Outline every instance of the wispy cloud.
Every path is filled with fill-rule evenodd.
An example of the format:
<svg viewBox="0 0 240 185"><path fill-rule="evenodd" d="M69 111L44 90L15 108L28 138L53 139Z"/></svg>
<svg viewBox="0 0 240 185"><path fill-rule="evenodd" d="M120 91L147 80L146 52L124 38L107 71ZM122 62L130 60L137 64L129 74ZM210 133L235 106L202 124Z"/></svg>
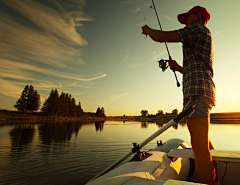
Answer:
<svg viewBox="0 0 240 185"><path fill-rule="evenodd" d="M165 15L161 16L167 19L172 22L172 20L168 15L164 14Z"/></svg>
<svg viewBox="0 0 240 185"><path fill-rule="evenodd" d="M21 15L20 17L15 17L5 12L0 12L0 23L1 31L0 29L1 38L5 38L3 42L0 43L1 56L2 58L15 59L17 58L25 61L26 59L35 61L50 65L67 67L66 64L75 61L75 63L83 63L79 50L83 46L87 44L87 41L78 33L76 27L81 26L80 21L92 21L92 19L85 15L82 10L71 12L66 11L65 9L58 4L58 10L50 8L35 1L25 0L20 1L14 0L12 1L1 1L13 9Z"/></svg>
<svg viewBox="0 0 240 185"><path fill-rule="evenodd" d="M65 80L68 80L68 86L82 86L81 82L89 82L108 76L105 74L93 75L89 74L88 76L74 73L76 67L81 66L86 63L82 59L81 49L89 43L81 36L80 31L85 21L93 21L93 19L84 13L83 8L85 4L85 0L70 0L66 1L58 0L41 1L23 0L0 0L0 6L9 7L6 9L2 9L0 13L0 85L5 88L0 88L0 93L13 97L20 93L22 89L25 85L30 83L43 90L51 88L62 88Z"/></svg>
<svg viewBox="0 0 240 185"><path fill-rule="evenodd" d="M109 97L110 99L110 101L114 101L120 98L129 94L130 93L123 93L123 94L111 96Z"/></svg>
<svg viewBox="0 0 240 185"><path fill-rule="evenodd" d="M134 14L142 10L142 8L145 6L143 1L142 3L141 0L120 0L118 1L120 5L125 6L126 10L129 12Z"/></svg>
<svg viewBox="0 0 240 185"><path fill-rule="evenodd" d="M137 7L131 11L133 12L131 13L136 13L142 10L138 7Z"/></svg>
<svg viewBox="0 0 240 185"><path fill-rule="evenodd" d="M228 31L229 30L219 30L212 35L215 36L216 36L220 34Z"/></svg>
<svg viewBox="0 0 240 185"><path fill-rule="evenodd" d="M128 5L133 3L133 1L131 0L119 0L120 5L121 4Z"/></svg>
<svg viewBox="0 0 240 185"><path fill-rule="evenodd" d="M147 57L149 58L141 61L137 60L137 62L134 61L136 61L134 57L132 59L130 56L126 55L124 59L125 62L128 62L126 66L127 69L134 69L134 68L146 65L149 63L154 61L155 62L159 60L162 56L166 55L167 51L165 50L160 51L162 52L157 53L156 51L150 52L149 56Z"/></svg>
<svg viewBox="0 0 240 185"><path fill-rule="evenodd" d="M1 90L1 94L3 94L7 96L15 98L19 98L23 89L26 84L21 83L17 82L10 82L6 80L4 80L0 78L0 84Z"/></svg>
<svg viewBox="0 0 240 185"><path fill-rule="evenodd" d="M18 79L24 79L29 80L38 81L38 79L29 77L37 72L45 75L54 76L67 79L65 78L81 81L91 81L108 76L106 74L100 75L102 76L97 76L89 78L85 78L81 75L72 74L70 73L64 72L58 73L60 72L52 69L47 69L28 64L21 62L16 62L8 60L0 59L0 62L5 64L0 68L0 77L11 78L17 78L17 74L18 75ZM29 75L29 71L34 72L30 74Z"/></svg>

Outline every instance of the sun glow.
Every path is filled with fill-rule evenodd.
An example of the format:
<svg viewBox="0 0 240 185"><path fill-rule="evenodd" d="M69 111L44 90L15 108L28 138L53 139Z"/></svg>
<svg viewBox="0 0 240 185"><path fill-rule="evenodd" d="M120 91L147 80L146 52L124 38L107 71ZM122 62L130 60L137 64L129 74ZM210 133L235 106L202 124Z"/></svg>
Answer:
<svg viewBox="0 0 240 185"><path fill-rule="evenodd" d="M236 94L232 94L232 98L236 98Z"/></svg>

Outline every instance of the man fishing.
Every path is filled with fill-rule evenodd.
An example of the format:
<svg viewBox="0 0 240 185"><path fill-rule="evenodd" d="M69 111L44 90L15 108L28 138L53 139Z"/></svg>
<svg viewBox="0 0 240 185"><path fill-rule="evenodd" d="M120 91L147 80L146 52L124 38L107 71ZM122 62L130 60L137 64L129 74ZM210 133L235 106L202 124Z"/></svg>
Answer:
<svg viewBox="0 0 240 185"><path fill-rule="evenodd" d="M195 104L194 112L187 116L187 125L190 133L192 146L196 160L196 168L200 182L212 185L215 181L216 175L215 169L210 152L210 149L214 149L209 138L210 111L215 104L216 103L215 96L216 89L213 80L214 50L211 32L206 26L206 25L210 18L209 12L204 8L200 6L195 6L187 12L178 15L178 21L182 24L187 25L184 28L173 31L162 31L153 29L146 25L142 27L142 33L150 36L151 39L157 42L182 42L183 46L183 66L179 65L175 60L169 60L168 62L171 69L175 68L175 70L183 74L183 85L184 109Z"/></svg>

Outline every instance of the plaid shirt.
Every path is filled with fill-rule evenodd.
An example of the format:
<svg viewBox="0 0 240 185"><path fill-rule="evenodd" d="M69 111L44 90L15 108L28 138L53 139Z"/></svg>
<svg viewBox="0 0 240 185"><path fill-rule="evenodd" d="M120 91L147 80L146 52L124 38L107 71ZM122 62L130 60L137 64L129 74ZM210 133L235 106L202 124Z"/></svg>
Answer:
<svg viewBox="0 0 240 185"><path fill-rule="evenodd" d="M189 97L195 95L201 95L208 98L212 101L215 106L216 102L215 97L216 90L215 85L213 81L213 76L214 54L214 50L211 32L203 25L195 23L194 24L187 26L182 29L176 30L180 37L183 44L183 84L184 106Z"/></svg>

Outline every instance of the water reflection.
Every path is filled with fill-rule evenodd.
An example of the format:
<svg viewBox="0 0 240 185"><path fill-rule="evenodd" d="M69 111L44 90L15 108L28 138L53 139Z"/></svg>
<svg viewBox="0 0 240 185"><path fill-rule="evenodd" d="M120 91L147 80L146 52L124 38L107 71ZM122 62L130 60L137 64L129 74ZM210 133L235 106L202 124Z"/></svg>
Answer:
<svg viewBox="0 0 240 185"><path fill-rule="evenodd" d="M166 122L162 120L163 121L157 121L156 123L159 129L160 128L166 123Z"/></svg>
<svg viewBox="0 0 240 185"><path fill-rule="evenodd" d="M101 131L99 132L103 131L105 121L83 122L76 121L74 122L50 122L38 124L34 128L34 124L25 123L14 125L13 129L9 131L10 139L12 146L11 148L12 152L20 151L21 150L28 144L33 142L34 137L36 133L36 128L38 128L39 141L43 144L47 145L51 145L53 143L51 142L58 143L65 143L66 141L70 141L72 137L73 137L77 138L78 134L81 129L83 125L95 125L95 128L96 132ZM148 128L149 123L150 124L156 124L160 129L167 122L166 120L163 120L155 122L142 121L141 124L141 128ZM178 124L173 125L173 129L178 129Z"/></svg>
<svg viewBox="0 0 240 185"><path fill-rule="evenodd" d="M60 143L68 141L72 139L72 137L74 133L76 138L77 136L77 135L82 126L81 122L70 122L72 123L64 122L60 122L54 123L50 122L48 123L47 123L39 125L38 129L39 131L39 140L44 144L50 145L53 142L58 142Z"/></svg>
<svg viewBox="0 0 240 185"><path fill-rule="evenodd" d="M148 123L145 121L141 121L141 128L147 128L148 127Z"/></svg>
<svg viewBox="0 0 240 185"><path fill-rule="evenodd" d="M16 162L22 159L22 157L24 158L27 153L26 151L30 151L29 150L30 147L28 145L33 142L35 134L35 129L33 124L17 124L19 125L14 125L14 128L9 131L10 138L11 144L10 151L10 155L11 161L16 161Z"/></svg>
<svg viewBox="0 0 240 185"><path fill-rule="evenodd" d="M34 124L25 123L14 125L13 129L9 131L10 139L12 145L12 149L13 151L20 150L23 148L21 147L28 145L28 144L33 142L34 137L36 133L36 128L38 128L39 141L43 144L50 145L53 143L51 142L58 143L65 143L66 141L70 141L72 137L78 138L77 137L77 136L83 125L95 125L95 129L97 133L98 131L102 132L103 130L105 121L83 122L75 121L72 122L46 122L48 123L35 124L37 125L34 129ZM148 128L149 123L150 124L155 124L160 128L168 122L165 120L161 120L159 121L150 121L152 122L146 121L141 121L141 128ZM178 124L176 124L172 126L174 129L178 129Z"/></svg>
<svg viewBox="0 0 240 185"><path fill-rule="evenodd" d="M146 121L139 122L135 121L125 121L125 124L121 121L106 121L70 122L64 122L54 123L56 122L34 124L26 123L19 123L2 126L0 130L1 151L0 169L2 173L0 176L0 184L44 184L77 184L81 182L85 183L95 175L124 155L127 150L131 147L131 143L137 141L142 141L150 135L155 132L156 128L164 126L169 120L162 119L154 122ZM239 137L240 125L234 124L223 124L219 122L221 124L212 124L210 135L216 149L221 150L239 150L240 146ZM178 138L190 143L189 132L185 123L178 123L170 128L163 134L156 139L164 141L174 138ZM155 141L146 146L147 150L156 146ZM102 132L104 128L106 132Z"/></svg>
<svg viewBox="0 0 240 185"><path fill-rule="evenodd" d="M95 124L96 132L99 131L101 132L103 130L104 122L106 121L95 121Z"/></svg>
<svg viewBox="0 0 240 185"><path fill-rule="evenodd" d="M148 128L148 125L151 124L156 124L158 127L159 128L163 127L168 121L169 120L161 119L163 120L153 121L141 121L141 128ZM182 126L186 124L184 123L177 123L172 126L172 127L177 130L179 126L179 125L183 125Z"/></svg>
<svg viewBox="0 0 240 185"><path fill-rule="evenodd" d="M20 148L24 145L26 145L33 142L34 134L35 134L35 130L33 126L33 124L21 124L19 125L15 125L13 129L9 131L10 137L11 142L13 147L17 147Z"/></svg>
<svg viewBox="0 0 240 185"><path fill-rule="evenodd" d="M63 122L55 123L49 122L51 123L40 124L38 128L39 132L39 139L43 142L41 143L50 145L53 142L57 143L55 142L63 143L67 141L70 141L73 136L76 138L83 125L95 124L96 133L98 131L102 132L104 125L104 121L86 122L80 122L74 121L76 122Z"/></svg>

